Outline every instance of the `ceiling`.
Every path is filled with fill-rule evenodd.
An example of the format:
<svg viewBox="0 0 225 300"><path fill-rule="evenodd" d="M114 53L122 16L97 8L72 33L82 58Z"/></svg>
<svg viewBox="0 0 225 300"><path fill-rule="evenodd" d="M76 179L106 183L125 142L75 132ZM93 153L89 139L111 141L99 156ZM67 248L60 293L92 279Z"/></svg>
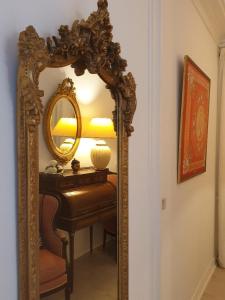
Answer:
<svg viewBox="0 0 225 300"><path fill-rule="evenodd" d="M192 0L199 13L208 29L216 42L218 45L223 44L225 44L225 0Z"/></svg>

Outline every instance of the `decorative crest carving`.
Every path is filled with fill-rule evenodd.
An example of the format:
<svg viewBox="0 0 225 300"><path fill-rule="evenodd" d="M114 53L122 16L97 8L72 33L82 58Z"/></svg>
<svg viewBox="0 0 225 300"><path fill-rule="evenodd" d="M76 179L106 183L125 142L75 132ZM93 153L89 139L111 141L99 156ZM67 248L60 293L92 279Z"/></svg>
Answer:
<svg viewBox="0 0 225 300"><path fill-rule="evenodd" d="M76 99L75 89L74 84L72 79L68 78L64 79L62 83L58 85L58 87L56 91L56 94L63 95L71 96L75 98L73 99Z"/></svg>
<svg viewBox="0 0 225 300"><path fill-rule="evenodd" d="M128 136L133 132L133 128L131 124L136 107L136 100L135 91L136 87L134 79L131 73L127 75L123 75L127 65L126 60L122 59L120 55L121 50L119 44L112 41L113 37L112 32L113 27L110 23L109 13L107 9L109 3L105 0L98 0L98 10L92 13L87 20L75 21L70 31L69 26L61 26L59 29L59 38L54 36L47 39L47 44L51 60L50 65L58 65L58 63L67 60L71 62L77 76L82 75L86 69L93 74L100 74L100 78L103 71L106 75L107 79L103 78L106 82L108 87L111 91L114 99L116 100L117 98L116 94L120 93L122 95L124 120Z"/></svg>

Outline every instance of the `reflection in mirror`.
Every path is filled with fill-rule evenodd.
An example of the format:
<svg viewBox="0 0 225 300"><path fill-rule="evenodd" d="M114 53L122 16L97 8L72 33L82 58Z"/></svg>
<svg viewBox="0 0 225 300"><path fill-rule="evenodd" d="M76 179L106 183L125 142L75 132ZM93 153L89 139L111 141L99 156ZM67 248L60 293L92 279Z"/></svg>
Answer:
<svg viewBox="0 0 225 300"><path fill-rule="evenodd" d="M62 152L63 154L67 154L71 149L75 142L76 137L77 133L77 121L76 114L74 111L73 107L69 101L64 97L62 97L56 104L53 109L50 121L51 133L51 137L52 135L53 142L58 151Z"/></svg>
<svg viewBox="0 0 225 300"><path fill-rule="evenodd" d="M68 77L73 81L79 113L75 109L65 96L58 97L53 107L49 121L51 135L47 137L52 139L55 148L63 155L69 153L76 140L79 116L82 125L79 144L75 153L68 161L64 163L62 172L46 172L46 167L53 163L55 167L61 164L61 160L52 155L44 138L43 133L48 125L44 117L39 128L39 147L40 195L42 195L40 215L45 217L40 222L40 234L42 242L40 249L40 295L47 300L84 300L93 299L104 300L108 299L117 300L118 289L117 258L117 243L118 239L117 232L117 166L117 139L112 120L112 113L115 109L115 102L111 97L110 93L105 87L105 83L96 75L92 75L87 72L78 78L70 67L53 69L47 68L40 74L40 87L44 92L43 103L45 111L51 97L61 82ZM49 236L49 227L53 227L50 240L59 235L69 241L64 254L57 251L48 240ZM45 271L51 260L54 253L55 262L51 267L52 276L59 275L59 261L68 261L68 269L65 264L61 264L60 276L61 282L55 288L53 283L49 291L50 276ZM54 200L56 202L54 218L51 214ZM54 219L54 223L46 226L42 223ZM76 167L71 169L71 164Z"/></svg>

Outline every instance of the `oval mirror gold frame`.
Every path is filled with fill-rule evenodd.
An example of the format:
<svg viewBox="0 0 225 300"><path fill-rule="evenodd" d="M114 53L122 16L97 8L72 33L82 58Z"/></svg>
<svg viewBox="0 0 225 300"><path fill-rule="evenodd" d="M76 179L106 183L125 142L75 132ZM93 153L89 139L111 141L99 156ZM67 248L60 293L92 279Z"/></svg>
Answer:
<svg viewBox="0 0 225 300"><path fill-rule="evenodd" d="M18 173L18 235L19 245L18 249L19 271L19 300L39 300L39 268L38 259L39 251L38 247L39 229L39 206L38 196L39 192L38 137L38 129L43 108L41 100L44 92L39 90L39 73L48 67L55 68L71 65L77 76L82 75L86 69L93 74L97 74L105 83L115 101L115 110L113 114L114 123L118 138L118 241L118 300L128 300L128 138L134 130L132 124L133 116L136 109L136 86L132 73L124 74L127 64L125 60L120 57L120 44L112 42L112 27L109 16L107 0L98 0L98 9L89 16L87 20L75 21L70 29L66 26L61 26L59 30L59 37L47 38L47 45L44 39L39 37L33 26L27 27L25 31L21 32L19 38L19 63L17 85L17 137Z"/></svg>
<svg viewBox="0 0 225 300"><path fill-rule="evenodd" d="M81 116L79 106L76 100L76 96L74 90L75 90L73 82L71 78L67 78L63 80L62 84L59 84L58 88L56 92L49 101L46 108L44 113L43 126L44 135L46 143L50 152L54 157L58 161L64 164L70 161L74 156L77 149L79 145L81 133ZM64 98L69 101L74 111L77 121L77 127L76 136L74 137L75 141L72 147L68 153L63 153L58 149L53 140L51 129L51 122L52 114L54 109L57 104L62 98Z"/></svg>

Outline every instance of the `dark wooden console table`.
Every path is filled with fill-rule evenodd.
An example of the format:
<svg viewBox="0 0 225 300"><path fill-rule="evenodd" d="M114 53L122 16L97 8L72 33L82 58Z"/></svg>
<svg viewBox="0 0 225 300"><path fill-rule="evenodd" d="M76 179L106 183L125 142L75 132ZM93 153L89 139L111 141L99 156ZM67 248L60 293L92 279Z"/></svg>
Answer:
<svg viewBox="0 0 225 300"><path fill-rule="evenodd" d="M116 191L117 175L110 172L107 170L97 171L92 168L82 168L75 174L70 170L63 171L63 174L54 174L40 173L39 179L40 183L40 193L54 195L59 199L60 205L59 213L57 217L57 227L66 231L69 233L70 255L70 260L71 270L70 274L71 278L71 290L73 290L73 274L74 268L73 264L74 260L74 239L76 231L86 227L90 227L90 248L92 252L93 230L93 225L97 222L102 222L117 214L117 193Z"/></svg>

